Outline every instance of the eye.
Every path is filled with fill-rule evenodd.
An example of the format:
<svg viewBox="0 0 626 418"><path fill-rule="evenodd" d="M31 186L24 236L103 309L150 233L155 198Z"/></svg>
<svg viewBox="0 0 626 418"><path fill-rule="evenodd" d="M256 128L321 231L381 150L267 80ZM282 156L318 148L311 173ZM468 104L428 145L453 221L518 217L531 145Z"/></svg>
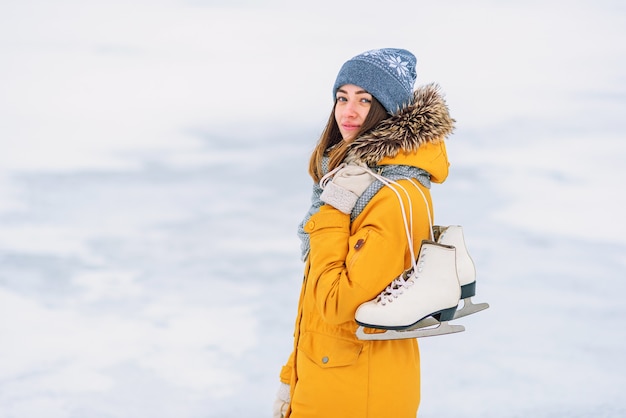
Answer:
<svg viewBox="0 0 626 418"><path fill-rule="evenodd" d="M360 101L363 103L372 103L372 100L368 98L362 98Z"/></svg>
<svg viewBox="0 0 626 418"><path fill-rule="evenodd" d="M338 96L336 99L337 102L346 102L347 100L347 98L342 96Z"/></svg>

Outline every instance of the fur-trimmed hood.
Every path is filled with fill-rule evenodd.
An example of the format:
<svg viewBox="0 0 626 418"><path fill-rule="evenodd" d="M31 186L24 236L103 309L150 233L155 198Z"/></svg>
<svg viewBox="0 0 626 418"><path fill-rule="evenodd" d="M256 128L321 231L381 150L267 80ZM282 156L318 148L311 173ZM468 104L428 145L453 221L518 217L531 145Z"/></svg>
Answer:
<svg viewBox="0 0 626 418"><path fill-rule="evenodd" d="M441 148L445 158L445 148L442 142L453 132L455 120L451 118L443 96L439 90L439 86L435 84L429 84L414 90L412 103L407 106L394 115L384 120L373 130L350 143L345 161L349 163L354 162L364 163L370 166L385 164L407 164L407 157L420 154L422 150L429 148ZM430 144L441 146L431 147L424 147L418 152L419 147ZM394 162L397 157L401 157L402 162ZM430 172L429 167L417 166ZM447 177L447 156L445 160Z"/></svg>

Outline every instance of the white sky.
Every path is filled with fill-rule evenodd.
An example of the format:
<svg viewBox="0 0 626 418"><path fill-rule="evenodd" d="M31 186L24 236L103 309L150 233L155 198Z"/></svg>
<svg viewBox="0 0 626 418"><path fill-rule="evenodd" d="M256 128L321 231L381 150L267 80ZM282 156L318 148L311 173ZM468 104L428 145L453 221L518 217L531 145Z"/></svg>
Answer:
<svg viewBox="0 0 626 418"><path fill-rule="evenodd" d="M177 165L203 164L211 157L194 131L250 136L264 132L319 132L331 106L331 86L339 66L348 58L367 49L389 46L409 48L418 56L418 84L439 82L458 123L454 139L461 152L450 155L457 166L486 164L515 176L502 176L501 193L513 199L499 216L533 229L548 210L549 227L567 233L577 218L595 214L617 225L612 231L585 229L585 233L613 240L626 235L626 227L621 220L625 195L618 190L624 176L621 161L625 155L623 114L626 110L625 55L626 15L622 3L605 1L503 3L494 1L440 3L421 1L375 3L322 1L305 7L289 2L132 1L103 2L10 0L0 4L0 49L4 65L0 66L0 185L4 185L3 208L17 206L8 174L22 171L139 168L146 154ZM541 190L529 187L546 172L571 180L570 186L542 181ZM547 208L543 204L546 196L556 197ZM312 144L314 137L301 139Z"/></svg>
<svg viewBox="0 0 626 418"><path fill-rule="evenodd" d="M0 5L0 43L4 64L0 69L0 110L4 116L0 126L4 151L0 157L1 167L20 169L67 169L129 163L112 155L119 150L166 148L173 142L188 144L190 154L196 152L196 143L183 131L197 125L246 132L259 122L280 130L280 126L316 126L325 120L331 100L330 86L342 61L367 49L386 46L407 47L418 56L418 83L439 82L462 129L484 129L543 124L552 129L567 128L572 122L590 131L600 127L587 119L591 113L602 127L620 122L615 100L623 95L624 43L624 12L617 2L526 2L515 5L498 2L387 2L384 8L368 2L319 2L301 9L289 2L256 2L164 1L101 2L9 0Z"/></svg>

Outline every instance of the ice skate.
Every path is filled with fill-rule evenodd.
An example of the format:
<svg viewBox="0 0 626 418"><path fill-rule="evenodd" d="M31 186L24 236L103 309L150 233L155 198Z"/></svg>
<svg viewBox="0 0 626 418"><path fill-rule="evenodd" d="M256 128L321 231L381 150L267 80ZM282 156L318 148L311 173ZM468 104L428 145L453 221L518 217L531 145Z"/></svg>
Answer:
<svg viewBox="0 0 626 418"><path fill-rule="evenodd" d="M461 296L461 288L457 277L454 247L424 240L417 261L413 268L406 271L396 279L375 299L360 305L355 314L355 320L359 326L356 333L358 338L364 340L382 340L416 338L440 335L464 331L464 326L447 323L453 318ZM366 333L364 328L382 329L387 331L381 333ZM423 322L427 319L432 321L427 325ZM430 328L424 328L429 325L437 325Z"/></svg>
<svg viewBox="0 0 626 418"><path fill-rule="evenodd" d="M458 225L442 226L434 225L433 232L436 242L440 244L454 246L456 249L456 264L457 274L461 288L461 298L463 301L463 307L455 312L454 320L480 311L489 308L488 303L482 303L474 304L471 299L476 293L476 277L475 266L465 244L462 227ZM426 327L426 324L421 325Z"/></svg>

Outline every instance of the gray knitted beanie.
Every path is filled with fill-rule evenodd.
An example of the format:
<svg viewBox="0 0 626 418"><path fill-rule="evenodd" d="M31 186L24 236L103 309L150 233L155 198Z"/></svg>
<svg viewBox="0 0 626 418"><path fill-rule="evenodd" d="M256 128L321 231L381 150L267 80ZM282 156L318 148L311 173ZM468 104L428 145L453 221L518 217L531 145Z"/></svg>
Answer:
<svg viewBox="0 0 626 418"><path fill-rule="evenodd" d="M374 96L383 106L389 114L394 114L401 108L411 101L416 75L416 58L412 53L403 49L386 48L367 51L352 58L342 65L333 87L333 99L335 99L337 90L343 85L352 84L361 87Z"/></svg>

